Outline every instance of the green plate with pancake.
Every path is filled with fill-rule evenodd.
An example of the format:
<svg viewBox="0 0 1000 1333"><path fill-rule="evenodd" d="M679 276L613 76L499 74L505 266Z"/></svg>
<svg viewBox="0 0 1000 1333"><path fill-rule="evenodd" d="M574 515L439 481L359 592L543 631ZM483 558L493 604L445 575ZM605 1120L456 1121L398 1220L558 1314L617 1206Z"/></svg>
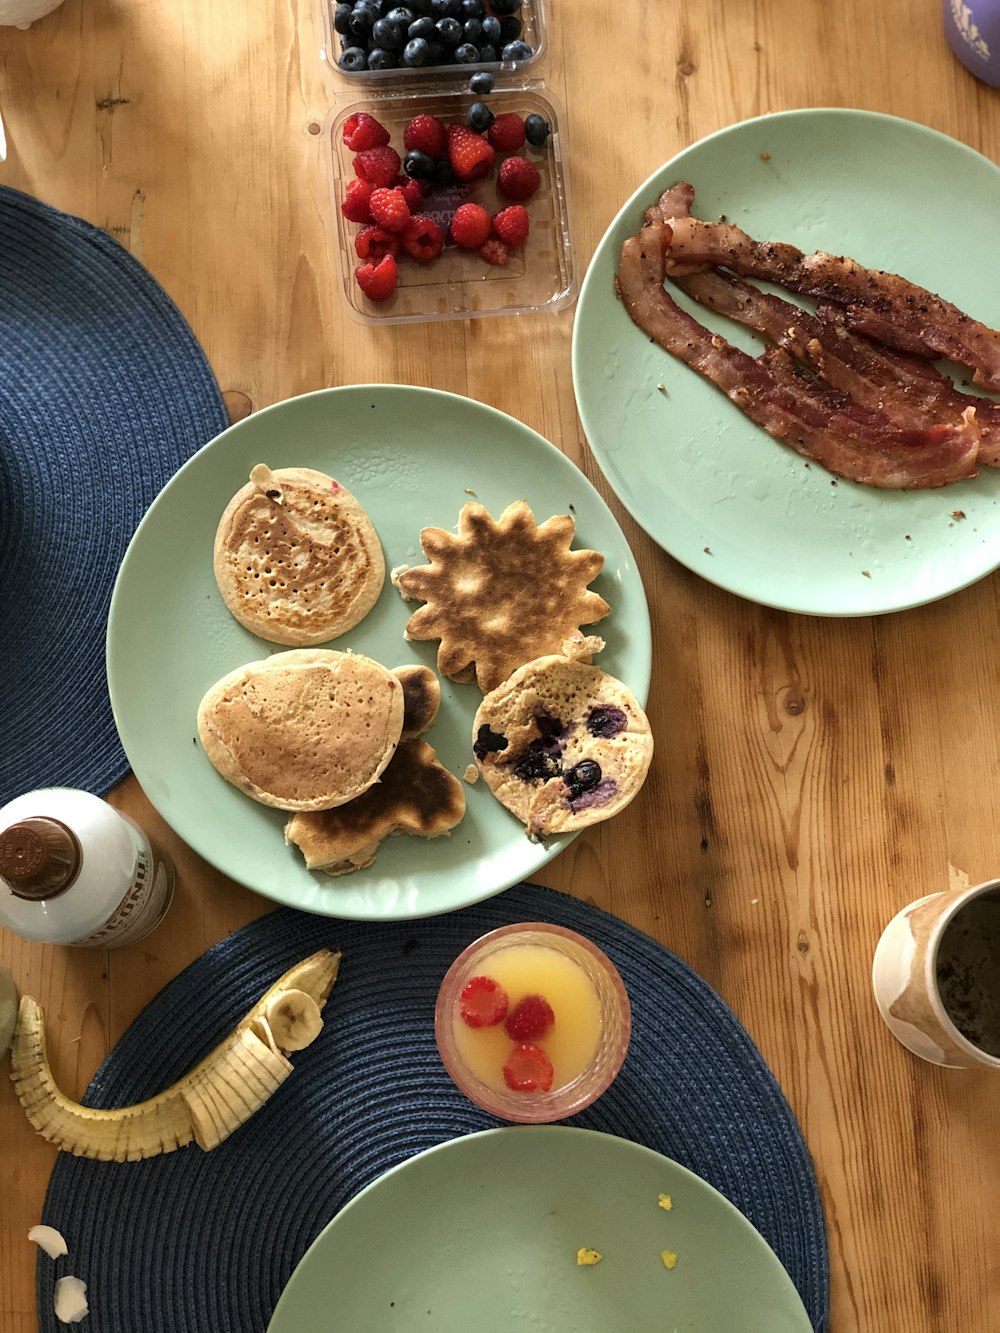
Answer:
<svg viewBox="0 0 1000 1333"><path fill-rule="evenodd" d="M548 1126L495 1129L453 1140L408 1159L360 1192L319 1235L297 1267L273 1314L267 1333L310 1333L329 1326L355 1333L408 1333L425 1328L436 1333L508 1333L520 1328L559 1333L810 1333L812 1323L786 1270L753 1225L716 1190L684 1167L648 1148L614 1136L578 1128ZM576 1254L585 1248L603 1256L595 1265L579 1265ZM670 1211L660 1206L659 1196L669 1195Z"/></svg>
<svg viewBox="0 0 1000 1333"><path fill-rule="evenodd" d="M395 566L426 563L418 541L423 526L455 527L461 507L474 497L496 517L513 500L526 499L539 522L553 514L571 513L577 522L574 548L591 547L607 558L593 586L613 609L595 628L608 644L594 662L624 682L644 704L652 666L649 615L641 580L626 540L608 507L577 467L549 442L511 417L465 398L424 388L374 384L330 389L288 400L253 415L212 440L183 466L156 498L132 539L116 581L108 625L107 666L113 711L126 755L148 799L180 837L219 871L283 905L330 916L371 920L425 916L471 905L531 875L569 844L569 834L533 845L518 822L481 783L466 786L467 814L451 834L430 840L399 835L386 839L371 866L339 878L307 870L298 850L283 843L284 813L257 803L226 782L209 763L197 738L197 708L208 687L237 666L284 650L241 627L224 605L213 574L213 543L221 514L256 464L311 467L334 476L358 498L376 527L385 555L387 578L377 605L355 629L323 646L366 654L388 667L420 662L436 670L437 642L405 642L403 628L418 604L404 602L387 577ZM461 777L471 760L471 722L482 696L477 687L443 680L439 718L425 736L449 771Z"/></svg>

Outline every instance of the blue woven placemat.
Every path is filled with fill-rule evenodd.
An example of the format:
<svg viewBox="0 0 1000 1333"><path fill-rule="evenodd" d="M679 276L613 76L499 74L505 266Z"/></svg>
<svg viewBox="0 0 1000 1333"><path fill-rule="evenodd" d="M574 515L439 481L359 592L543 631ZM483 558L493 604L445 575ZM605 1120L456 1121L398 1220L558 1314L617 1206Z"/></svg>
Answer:
<svg viewBox="0 0 1000 1333"><path fill-rule="evenodd" d="M761 1056L730 1010L698 975L649 937L598 909L540 886L523 884L489 901L446 916L397 924L341 921L281 909L237 931L194 962L142 1012L101 1067L85 1098L90 1106L121 1106L155 1094L182 1075L227 1033L280 973L319 947L342 949L342 967L315 1044L294 1056L295 1072L260 1112L209 1154L193 1146L146 1162L115 1164L59 1156L49 1184L43 1220L65 1233L71 1253L54 1263L42 1254L38 1261L39 1329L57 1333L52 1290L56 1277L72 1272L88 1283L90 1333L262 1333L293 1269L316 1235L350 1198L389 1168L434 1144L499 1123L460 1095L441 1066L434 1041L433 1011L440 980L459 951L485 931L514 921L547 920L575 929L597 943L616 962L630 994L634 1019L631 1046L621 1073L606 1095L569 1122L644 1143L687 1166L728 1196L768 1240L791 1274L817 1331L826 1328L829 1277L824 1222L809 1155L791 1111Z"/></svg>
<svg viewBox="0 0 1000 1333"><path fill-rule="evenodd" d="M114 579L131 535L149 504L182 462L228 425L221 397L203 353L180 312L148 272L104 231L7 187L0 189L0 803L36 787L67 784L103 795L128 772L108 699L104 652L107 615Z"/></svg>

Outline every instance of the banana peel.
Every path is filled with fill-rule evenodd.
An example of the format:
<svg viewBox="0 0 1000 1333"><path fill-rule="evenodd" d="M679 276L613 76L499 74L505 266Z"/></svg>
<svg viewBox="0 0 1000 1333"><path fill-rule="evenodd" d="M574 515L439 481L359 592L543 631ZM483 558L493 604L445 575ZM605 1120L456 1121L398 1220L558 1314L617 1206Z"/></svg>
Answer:
<svg viewBox="0 0 1000 1333"><path fill-rule="evenodd" d="M133 1161L171 1152L193 1141L206 1151L218 1145L262 1107L294 1069L286 1054L311 1044L322 1027L322 1011L337 976L341 954L323 949L291 968L267 991L226 1038L189 1073L157 1096L134 1105L104 1111L83 1106L66 1097L55 1084L46 1053L43 1010L34 997L22 996L11 1051L11 1081L31 1124L46 1140L75 1155L106 1161Z"/></svg>

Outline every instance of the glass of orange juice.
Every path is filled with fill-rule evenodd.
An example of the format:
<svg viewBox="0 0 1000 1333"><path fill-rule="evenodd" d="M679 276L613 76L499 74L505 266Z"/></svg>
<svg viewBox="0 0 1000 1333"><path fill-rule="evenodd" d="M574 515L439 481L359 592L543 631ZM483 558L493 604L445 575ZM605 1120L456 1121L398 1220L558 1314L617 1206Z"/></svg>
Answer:
<svg viewBox="0 0 1000 1333"><path fill-rule="evenodd" d="M545 1123L562 1119L583 1109L604 1092L618 1074L628 1049L632 1021L628 996L618 971L608 957L585 937L558 925L538 922L509 925L492 931L470 944L449 968L440 987L435 1014L436 1041L444 1065L461 1091L479 1106L502 1119L523 1123Z"/></svg>

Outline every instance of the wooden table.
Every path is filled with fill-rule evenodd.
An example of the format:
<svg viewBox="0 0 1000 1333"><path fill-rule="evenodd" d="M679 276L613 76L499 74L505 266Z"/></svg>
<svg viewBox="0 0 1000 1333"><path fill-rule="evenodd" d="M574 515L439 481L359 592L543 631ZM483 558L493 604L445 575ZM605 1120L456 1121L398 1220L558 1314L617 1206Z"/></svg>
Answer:
<svg viewBox="0 0 1000 1333"><path fill-rule="evenodd" d="M581 437L569 372L572 309L558 316L368 329L348 319L328 241L330 216L318 131L333 101L318 62L314 15L308 1L72 0L27 32L0 28L0 96L11 152L0 179L105 227L145 263L178 303L205 347L234 416L319 387L372 380L424 384L467 394L511 413L559 444L608 498L637 555L653 616L655 663L649 710L659 749L647 787L625 815L582 836L538 878L608 909L655 936L693 965L732 1005L767 1058L802 1125L817 1168L830 1236L834 1333L983 1333L1000 1328L998 1082L987 1073L946 1072L916 1061L885 1032L869 993L870 958L882 926L904 902L952 884L994 877L998 868L992 784L1000 778L997 577L924 609L878 619L831 621L775 613L717 590L682 568L645 537L609 492ZM774 110L815 105L867 107L924 122L1000 161L1000 94L975 81L950 55L933 0L842 0L836 4L550 0L550 46L543 77L566 109L577 256L582 272L606 226L634 186L683 146L727 124ZM28 945L0 930L0 956L46 1008L56 1077L77 1096L130 1020L190 959L272 905L214 873L165 828L131 779L110 797L169 847L181 874L176 906L151 938L117 954ZM3 1333L34 1329L34 1251L24 1233L38 1219L55 1152L30 1130L4 1078L0 1091L0 1322ZM948 231L948 199L933 199L945 247L962 243Z"/></svg>

